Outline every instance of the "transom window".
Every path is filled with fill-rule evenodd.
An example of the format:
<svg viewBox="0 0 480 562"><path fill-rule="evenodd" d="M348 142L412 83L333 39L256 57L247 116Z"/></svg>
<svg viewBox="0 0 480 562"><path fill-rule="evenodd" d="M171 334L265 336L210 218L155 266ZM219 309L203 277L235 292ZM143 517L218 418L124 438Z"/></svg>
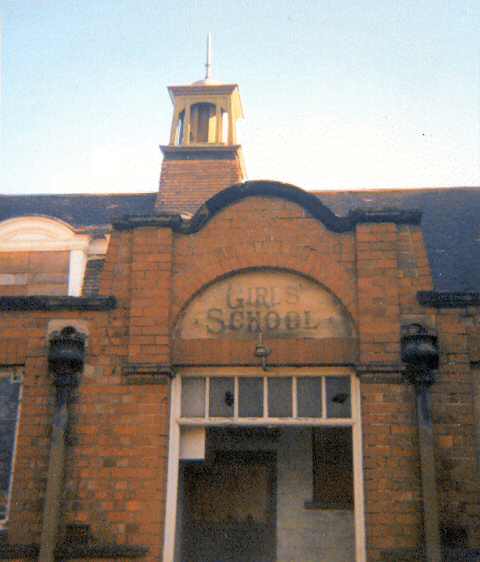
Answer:
<svg viewBox="0 0 480 562"><path fill-rule="evenodd" d="M213 375L206 376L191 375L182 377L180 418L187 423L190 418L212 423L226 421L246 422L246 420L283 421L303 423L322 422L331 424L334 419L346 422L352 418L351 393L351 383L350 376L268 376L217 376Z"/></svg>

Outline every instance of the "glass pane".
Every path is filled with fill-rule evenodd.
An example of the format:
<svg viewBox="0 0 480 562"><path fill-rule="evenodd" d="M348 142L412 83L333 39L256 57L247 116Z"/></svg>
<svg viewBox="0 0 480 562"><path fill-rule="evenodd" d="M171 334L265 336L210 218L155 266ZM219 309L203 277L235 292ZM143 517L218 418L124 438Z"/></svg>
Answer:
<svg viewBox="0 0 480 562"><path fill-rule="evenodd" d="M292 417L292 380L289 376L288 378L268 378L268 397L269 417Z"/></svg>
<svg viewBox="0 0 480 562"><path fill-rule="evenodd" d="M205 417L205 378L191 377L193 378L182 378L182 390L181 413L182 417Z"/></svg>
<svg viewBox="0 0 480 562"><path fill-rule="evenodd" d="M297 407L298 417L321 417L321 377L303 377L297 379Z"/></svg>
<svg viewBox="0 0 480 562"><path fill-rule="evenodd" d="M234 412L234 378L210 378L210 392L209 411L211 417L232 417Z"/></svg>
<svg viewBox="0 0 480 562"><path fill-rule="evenodd" d="M17 424L19 399L20 399L20 383L11 381L10 375L5 375L0 372L0 519L6 518L7 514L8 497L9 491L14 450L15 436Z"/></svg>
<svg viewBox="0 0 480 562"><path fill-rule="evenodd" d="M327 418L351 418L351 400L350 377L326 377Z"/></svg>
<svg viewBox="0 0 480 562"><path fill-rule="evenodd" d="M261 417L263 414L263 378L239 378L239 417Z"/></svg>

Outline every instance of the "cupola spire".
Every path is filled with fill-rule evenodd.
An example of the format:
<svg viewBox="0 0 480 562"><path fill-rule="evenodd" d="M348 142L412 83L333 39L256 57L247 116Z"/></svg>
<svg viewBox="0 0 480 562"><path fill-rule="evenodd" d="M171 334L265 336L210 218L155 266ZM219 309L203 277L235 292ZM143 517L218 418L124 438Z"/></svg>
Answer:
<svg viewBox="0 0 480 562"><path fill-rule="evenodd" d="M210 31L207 35L207 43L206 62L206 66L205 81L209 81L212 80L213 60L212 35Z"/></svg>

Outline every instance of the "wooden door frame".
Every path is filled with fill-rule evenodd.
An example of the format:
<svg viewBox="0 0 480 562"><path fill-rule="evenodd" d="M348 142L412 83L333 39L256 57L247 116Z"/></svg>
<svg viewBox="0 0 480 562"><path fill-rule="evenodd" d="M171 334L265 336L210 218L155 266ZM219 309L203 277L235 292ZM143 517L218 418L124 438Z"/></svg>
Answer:
<svg viewBox="0 0 480 562"><path fill-rule="evenodd" d="M250 367L209 367L184 368L171 382L170 417L166 505L164 535L163 562L173 562L175 549L180 445L180 432L181 426L178 420L181 412L181 377L182 373L203 375L215 372L219 376L226 375L233 375L247 372L258 373L258 368ZM366 562L365 502L364 497L363 454L361 417L361 405L360 382L353 369L345 367L295 367L296 375L321 375L331 376L337 374L350 375L352 383L352 422L348 422L352 429L354 469L354 521L355 543L355 562ZM285 374L293 370L288 367L273 367L269 373L270 375ZM294 425L283 421L277 425L287 426ZM209 427L209 423L203 423L204 427ZM242 427L238 423L233 427Z"/></svg>

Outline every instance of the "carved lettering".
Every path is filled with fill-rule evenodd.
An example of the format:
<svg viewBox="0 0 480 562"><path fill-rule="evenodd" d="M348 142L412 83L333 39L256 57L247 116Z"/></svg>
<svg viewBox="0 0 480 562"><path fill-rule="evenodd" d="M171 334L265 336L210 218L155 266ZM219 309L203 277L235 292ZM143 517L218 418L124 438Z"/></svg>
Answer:
<svg viewBox="0 0 480 562"><path fill-rule="evenodd" d="M270 306L267 301L268 291L266 288L262 287L257 287L255 293L256 291L255 307L259 308L263 307L270 308Z"/></svg>
<svg viewBox="0 0 480 562"><path fill-rule="evenodd" d="M287 286L286 290L287 296L286 300L287 304L291 305L296 304L299 302L300 295L299 294L299 287L297 286Z"/></svg>
<svg viewBox="0 0 480 562"><path fill-rule="evenodd" d="M223 320L223 311L218 308L212 308L207 311L207 332L214 335L224 333L225 331L225 324Z"/></svg>
<svg viewBox="0 0 480 562"><path fill-rule="evenodd" d="M261 322L260 315L259 311L255 311L249 310L247 312L247 328L248 332L253 333L257 333L261 328Z"/></svg>
<svg viewBox="0 0 480 562"><path fill-rule="evenodd" d="M350 337L353 331L350 319L344 312L332 295L312 281L291 273L268 270L242 272L230 278L221 280L209 287L191 303L185 312L178 330L179 337L186 339L216 338L229 338L250 340L255 339L257 332L262 331L270 338L311 338Z"/></svg>
<svg viewBox="0 0 480 562"><path fill-rule="evenodd" d="M232 300L232 288L230 285L227 290L227 297L226 299L228 308L233 309L235 309L243 307L244 303L243 298L240 297L240 296L235 299L237 300Z"/></svg>
<svg viewBox="0 0 480 562"><path fill-rule="evenodd" d="M299 314L297 312L293 311L289 311L286 315L285 320L286 329L289 330L295 330L299 328L301 323L301 318Z"/></svg>
<svg viewBox="0 0 480 562"><path fill-rule="evenodd" d="M318 328L319 327L319 323L314 324L312 320L312 316L311 311L306 311L305 309L304 314L304 328L310 330L314 330Z"/></svg>
<svg viewBox="0 0 480 562"><path fill-rule="evenodd" d="M274 311L270 311L265 315L264 320L266 329L270 331L273 331L278 329L281 323L281 319L278 313Z"/></svg>
<svg viewBox="0 0 480 562"><path fill-rule="evenodd" d="M271 290L271 302L272 308L281 304L281 299L280 301L279 292L280 292L278 287L272 287Z"/></svg>
<svg viewBox="0 0 480 562"><path fill-rule="evenodd" d="M234 311L230 313L229 328L230 329L234 331L237 331L242 329L244 324L244 312L242 311Z"/></svg>

